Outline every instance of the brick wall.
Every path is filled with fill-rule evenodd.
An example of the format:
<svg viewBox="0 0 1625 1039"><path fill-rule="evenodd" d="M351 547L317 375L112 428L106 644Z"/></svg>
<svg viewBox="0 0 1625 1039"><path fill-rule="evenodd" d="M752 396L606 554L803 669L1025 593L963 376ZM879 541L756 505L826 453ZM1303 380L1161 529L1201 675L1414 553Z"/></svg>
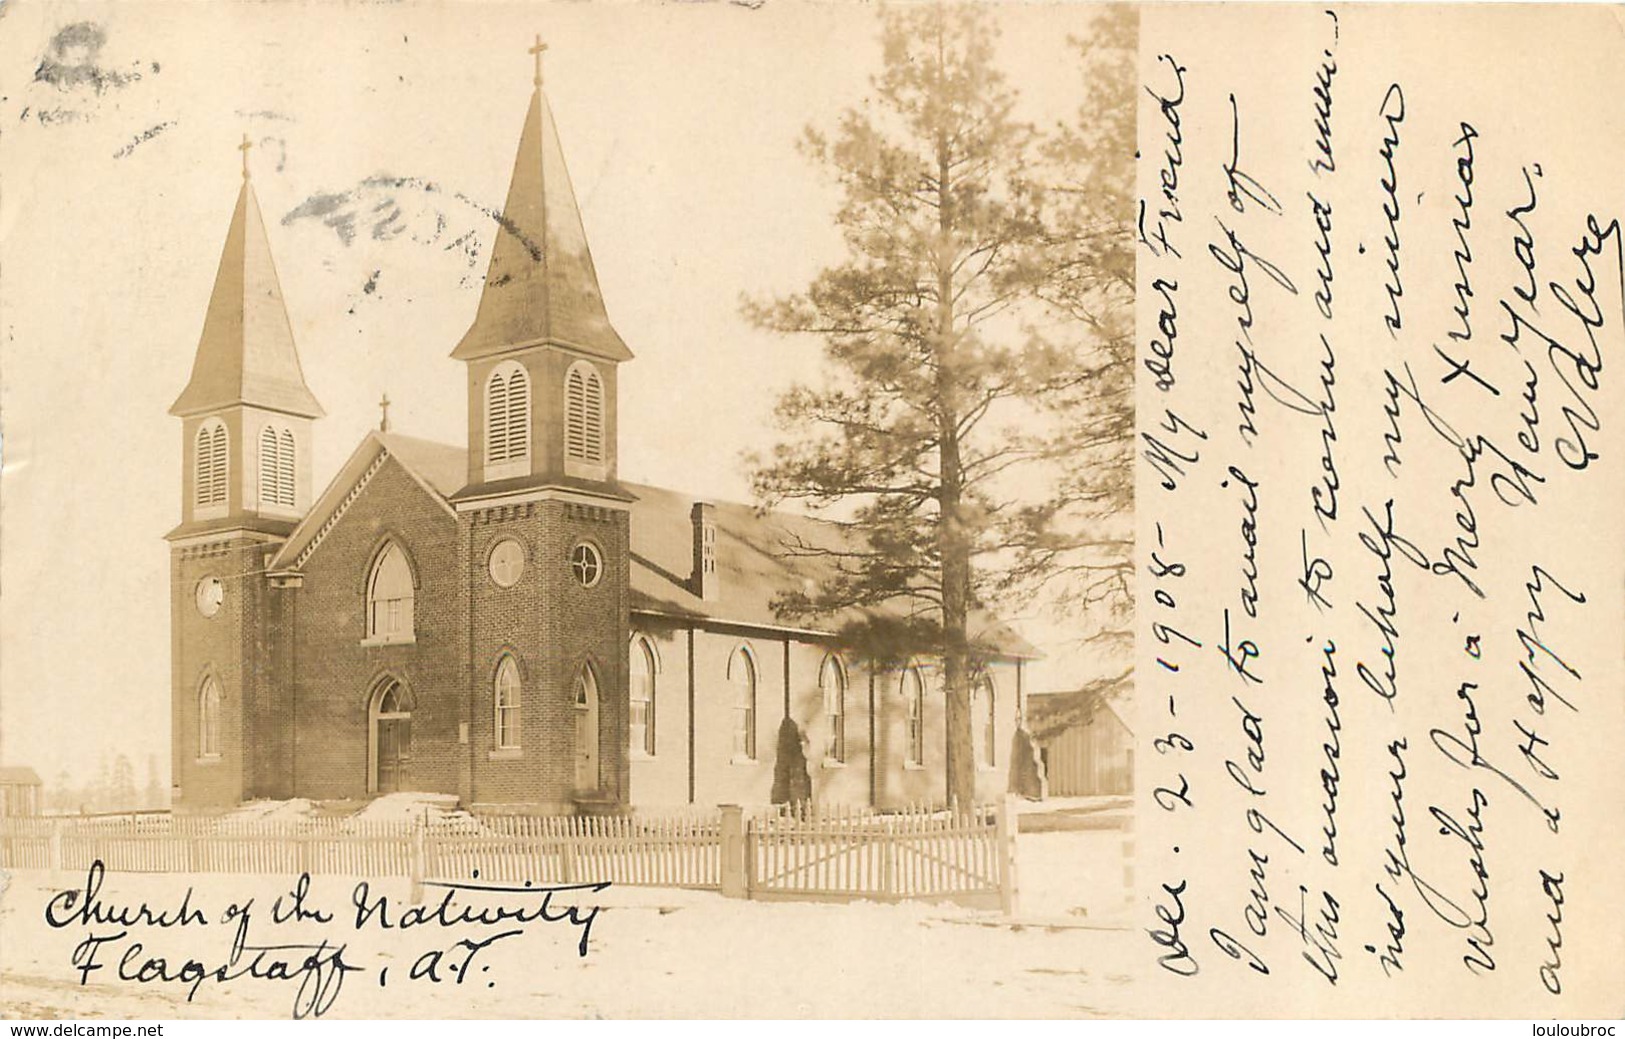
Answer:
<svg viewBox="0 0 1625 1039"><path fill-rule="evenodd" d="M295 601L282 607L295 629L283 679L290 689L285 722L293 731L289 786L299 796L314 798L361 798L369 794L370 697L386 675L402 682L412 698L410 778L412 789L458 793L461 750L458 739L466 680L462 663L456 518L392 459L383 466L305 564L302 586L271 593ZM363 646L366 635L366 586L373 560L392 540L404 550L414 574L414 641L408 644Z"/></svg>
<svg viewBox="0 0 1625 1039"><path fill-rule="evenodd" d="M628 784L626 759L627 515L621 509L545 501L471 511L461 517L469 577L472 662L467 690L472 703L472 802L478 804L511 803L558 807L570 804L579 791L576 781L576 737L578 710L574 703L575 681L583 664L590 664L598 686L598 790L609 800L623 800ZM514 657L521 670L520 748L515 752L495 746L494 676L502 655ZM519 582L503 589L488 576L489 553L498 541L512 538L524 546L526 563ZM593 588L583 588L569 566L570 551L583 540L597 547L605 570Z"/></svg>
<svg viewBox="0 0 1625 1039"><path fill-rule="evenodd" d="M259 575L264 549L258 541L238 536L171 549L172 633L172 782L178 789L177 808L182 812L227 807L244 800L252 779L253 763L245 753L253 741L255 690L269 678L258 626L265 589ZM200 696L204 681L211 675L221 689L220 754L216 759L201 757ZM224 585L224 596L217 614L206 618L197 610L195 594L199 582L217 576Z"/></svg>

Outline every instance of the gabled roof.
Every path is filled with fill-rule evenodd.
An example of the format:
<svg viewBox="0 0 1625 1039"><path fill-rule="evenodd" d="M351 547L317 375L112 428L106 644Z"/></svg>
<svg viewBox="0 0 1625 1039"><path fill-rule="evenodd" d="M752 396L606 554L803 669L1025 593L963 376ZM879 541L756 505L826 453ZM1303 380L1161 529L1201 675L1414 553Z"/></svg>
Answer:
<svg viewBox="0 0 1625 1039"><path fill-rule="evenodd" d="M170 415L185 416L236 404L252 405L306 417L320 417L323 412L304 379L260 210L250 180L245 175L226 237L189 382L170 409Z"/></svg>
<svg viewBox="0 0 1625 1039"><path fill-rule="evenodd" d="M448 501L450 495L462 484L466 466L466 452L460 448L392 433L370 430L267 565L267 571L273 573L295 570L303 564L325 535L363 491L374 474L392 458L451 515L455 515Z"/></svg>
<svg viewBox="0 0 1625 1039"><path fill-rule="evenodd" d="M780 618L773 601L786 592L809 589L825 564L816 559L786 557L786 548L793 543L837 547L842 529L825 521L728 502L713 502L717 535L716 554L720 593L710 601L695 595L690 585L693 557L692 496L650 485L628 484L623 486L630 500L631 556L631 611L723 625L799 631L833 636L843 622L860 618L860 610L801 624ZM451 501L462 485L466 467L465 448L371 430L269 565L270 572L297 570L335 519L360 492L387 454L452 511ZM973 637L1010 657L1032 658L1041 655L1030 643L989 613L978 611L972 614Z"/></svg>
<svg viewBox="0 0 1625 1039"><path fill-rule="evenodd" d="M471 360L543 343L561 344L610 361L627 361L632 355L609 321L549 104L538 82L527 111L506 202L501 216L475 320L450 356L459 360Z"/></svg>
<svg viewBox="0 0 1625 1039"><path fill-rule="evenodd" d="M25 766L5 766L0 768L0 785L42 785L42 781L37 773L33 768Z"/></svg>

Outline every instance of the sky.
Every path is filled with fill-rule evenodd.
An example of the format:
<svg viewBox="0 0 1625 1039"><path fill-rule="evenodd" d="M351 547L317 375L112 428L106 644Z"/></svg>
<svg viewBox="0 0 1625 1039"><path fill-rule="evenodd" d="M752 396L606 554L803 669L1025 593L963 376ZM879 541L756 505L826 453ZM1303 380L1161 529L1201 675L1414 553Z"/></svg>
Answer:
<svg viewBox="0 0 1625 1039"><path fill-rule="evenodd" d="M740 299L790 293L841 256L834 187L795 147L808 123L830 128L842 107L861 103L879 59L875 8L853 4L418 4L86 5L7 2L0 10L0 404L0 764L31 764L50 782L62 769L89 778L103 755L127 753L141 779L150 754L167 770L170 690L167 543L180 512L180 423L166 412L187 379L240 177L240 137L249 136L254 179L308 384L327 412L315 425L315 486L319 492L377 417L386 392L394 431L461 444L466 432L464 374L448 355L472 317L530 92L534 36L546 39L546 83L611 319L637 357L621 369L621 477L727 500L750 501L743 453L773 442L772 402L788 385L820 374L818 342L763 333L741 317ZM1033 122L1048 125L1072 115L1083 89L1064 37L1087 27L1089 8L1001 5L999 57ZM1015 622L1052 657L1034 673L1036 690L1081 684L1070 632L1036 615Z"/></svg>

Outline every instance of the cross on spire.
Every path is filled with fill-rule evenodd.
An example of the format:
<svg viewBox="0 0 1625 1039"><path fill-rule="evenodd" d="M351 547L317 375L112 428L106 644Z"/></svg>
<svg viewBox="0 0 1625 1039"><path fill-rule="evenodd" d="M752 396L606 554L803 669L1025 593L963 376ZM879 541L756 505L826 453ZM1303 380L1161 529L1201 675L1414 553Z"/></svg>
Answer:
<svg viewBox="0 0 1625 1039"><path fill-rule="evenodd" d="M538 33L535 37L535 44L527 50L534 57L535 63L534 84L539 88L542 84L542 56L549 46L543 42Z"/></svg>
<svg viewBox="0 0 1625 1039"><path fill-rule="evenodd" d="M379 405L381 409L381 419L379 428L380 432L389 432L390 427L389 420L389 408L392 403L388 397L386 392L381 398Z"/></svg>
<svg viewBox="0 0 1625 1039"><path fill-rule="evenodd" d="M248 162L249 158L249 152L253 145L245 132L241 142L237 147L242 154L242 175L245 180L249 179L250 175Z"/></svg>

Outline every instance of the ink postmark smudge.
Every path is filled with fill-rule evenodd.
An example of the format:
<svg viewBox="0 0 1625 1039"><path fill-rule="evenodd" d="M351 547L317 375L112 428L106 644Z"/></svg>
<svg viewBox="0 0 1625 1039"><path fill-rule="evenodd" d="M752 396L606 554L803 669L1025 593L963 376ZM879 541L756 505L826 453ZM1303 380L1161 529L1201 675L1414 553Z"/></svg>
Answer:
<svg viewBox="0 0 1625 1039"><path fill-rule="evenodd" d="M138 134L129 142L113 154L113 159L120 159L126 157L142 144L159 135L169 128L175 125L175 121L169 120L157 124Z"/></svg>
<svg viewBox="0 0 1625 1039"><path fill-rule="evenodd" d="M310 219L334 231L343 246L353 245L359 234L380 242L401 238L459 254L468 271L465 285L477 280L482 250L480 230L468 224L473 212L498 222L503 230L524 240L535 254L541 249L496 209L431 180L381 173L365 178L347 190L315 193L288 212L280 221L286 226ZM459 204L449 211L436 201L449 198Z"/></svg>
<svg viewBox="0 0 1625 1039"><path fill-rule="evenodd" d="M35 70L34 80L51 86L64 93L88 86L98 95L141 79L143 75L138 71L123 72L108 68L97 62L107 40L106 30L93 21L81 21L64 26L53 35ZM151 62L151 72L157 73L159 65Z"/></svg>

